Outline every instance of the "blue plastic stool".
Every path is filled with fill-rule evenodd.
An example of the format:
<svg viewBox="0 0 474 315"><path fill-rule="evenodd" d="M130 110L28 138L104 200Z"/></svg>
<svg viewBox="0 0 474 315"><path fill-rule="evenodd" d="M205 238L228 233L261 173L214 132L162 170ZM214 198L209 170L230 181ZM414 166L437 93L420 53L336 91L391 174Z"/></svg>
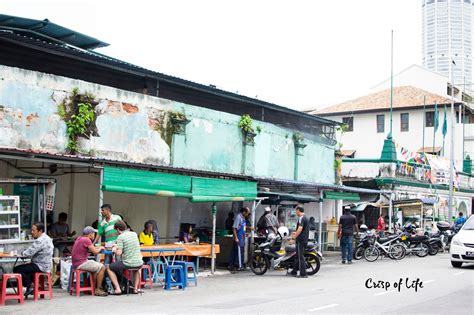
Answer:
<svg viewBox="0 0 474 315"><path fill-rule="evenodd" d="M186 286L186 280L184 276L184 273L183 266L179 265L167 265L165 268L165 290L169 290L173 287L176 286L184 290Z"/></svg>
<svg viewBox="0 0 474 315"><path fill-rule="evenodd" d="M179 261L175 261L175 263L173 264L183 266L184 272L184 276L186 280L186 286L188 286L190 282L194 282L195 286L197 286L197 279L196 268L194 262ZM188 269L191 268L192 270L192 275L190 278L188 274Z"/></svg>

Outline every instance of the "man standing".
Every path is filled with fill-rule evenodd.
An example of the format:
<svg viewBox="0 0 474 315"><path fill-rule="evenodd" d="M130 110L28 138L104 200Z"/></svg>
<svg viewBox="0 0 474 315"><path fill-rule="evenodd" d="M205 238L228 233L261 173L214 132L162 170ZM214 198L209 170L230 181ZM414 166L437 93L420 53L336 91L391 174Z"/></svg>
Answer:
<svg viewBox="0 0 474 315"><path fill-rule="evenodd" d="M299 269L300 273L299 278L307 278L306 267L306 263L304 257L304 253L307 246L309 235L309 223L308 219L304 216L304 208L298 204L295 209L298 217L298 221L296 230L293 237L296 241L296 252L297 258L295 261L294 268L290 275L297 276L297 272Z"/></svg>
<svg viewBox="0 0 474 315"><path fill-rule="evenodd" d="M75 242L72 251L72 265L73 269L74 269L92 272L93 274L95 286L95 296L107 296L107 294L102 288L104 276L106 270L104 265L100 263L93 260L88 260L88 256L91 254L96 255L100 253L104 248L103 246L99 247L95 247L92 242L97 231L90 226L86 226L83 230L82 236L78 237Z"/></svg>
<svg viewBox="0 0 474 315"><path fill-rule="evenodd" d="M103 234L105 237L105 247L108 248L113 246L116 242L118 235L119 235L117 231L114 227L115 223L122 220L121 216L112 214L112 208L110 204L103 204L101 208L102 221L98 224L98 232L94 243L96 243L100 238Z"/></svg>
<svg viewBox="0 0 474 315"><path fill-rule="evenodd" d="M13 270L14 273L21 273L23 285L26 289L25 298L34 291L30 286L32 282L32 276L37 272L50 272L52 266L53 244L51 239L44 231L44 223L39 222L32 225L31 233L34 239L35 239L33 243L30 247L23 251L21 255L27 257L31 257L31 262L17 266Z"/></svg>
<svg viewBox="0 0 474 315"><path fill-rule="evenodd" d="M463 212L459 212L459 216L455 221L455 225L462 225L468 220L463 216Z"/></svg>
<svg viewBox="0 0 474 315"><path fill-rule="evenodd" d="M233 236L233 246L229 260L228 267L231 273L235 273L236 260L239 267L239 271L245 270L244 265L245 236L246 228L246 219L249 215L250 211L248 207L243 207L240 211L239 215L235 218L234 223L232 228Z"/></svg>
<svg viewBox="0 0 474 315"><path fill-rule="evenodd" d="M105 237L105 246L107 249L112 247L116 243L119 233L114 227L115 223L122 220L121 216L112 214L112 206L109 204L103 204L101 208L102 221L98 224L98 232L95 239L93 243L97 243L103 234ZM105 255L104 263L109 264L112 259L112 255Z"/></svg>
<svg viewBox="0 0 474 315"><path fill-rule="evenodd" d="M356 217L350 213L350 207L344 207L344 214L340 218L339 222L338 235L339 240L340 238L340 242L342 257L342 263L345 264L347 259L347 264L352 264L353 239L354 235L354 226L357 233L358 231L359 233Z"/></svg>
<svg viewBox="0 0 474 315"><path fill-rule="evenodd" d="M385 237L385 222L382 214L380 212L380 215L377 222L377 230L380 237Z"/></svg>

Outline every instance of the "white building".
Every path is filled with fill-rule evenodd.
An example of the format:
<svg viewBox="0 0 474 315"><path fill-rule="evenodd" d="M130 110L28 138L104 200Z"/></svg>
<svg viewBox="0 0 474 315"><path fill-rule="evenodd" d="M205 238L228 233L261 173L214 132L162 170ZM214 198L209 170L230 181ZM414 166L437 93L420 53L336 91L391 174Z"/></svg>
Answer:
<svg viewBox="0 0 474 315"><path fill-rule="evenodd" d="M422 62L423 66L448 77L450 69L449 65L451 56L454 63L452 71L454 85L467 84L471 84L472 80L472 4L473 0L422 0Z"/></svg>
<svg viewBox="0 0 474 315"><path fill-rule="evenodd" d="M451 129L449 108L451 104L450 98L423 90L412 86L400 86L393 89L393 114L392 135L395 143L413 152L423 151L449 156L450 148L449 142ZM380 158L382 148L387 135L390 131L390 89L386 89L365 96L320 110L312 111L312 113L337 121L346 123L349 127L340 140L343 152L348 156L359 158L371 158L376 159ZM472 158L474 155L474 123L463 124L456 122L455 131L455 156L457 167L462 170L462 160L468 153ZM459 108L466 108L465 122L474 122L471 108L464 103L456 101L456 118L459 118ZM439 126L435 136L434 134L434 109L436 103L438 107L439 117ZM444 106L447 110L447 132L443 149L443 136Z"/></svg>

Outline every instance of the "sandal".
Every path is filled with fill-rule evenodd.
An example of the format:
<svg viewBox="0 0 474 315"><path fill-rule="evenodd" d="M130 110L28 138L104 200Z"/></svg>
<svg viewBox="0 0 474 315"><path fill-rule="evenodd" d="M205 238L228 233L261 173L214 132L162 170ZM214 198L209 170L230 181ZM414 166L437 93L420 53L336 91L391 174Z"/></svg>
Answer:
<svg viewBox="0 0 474 315"><path fill-rule="evenodd" d="M133 294L142 294L145 292L139 289L134 289L132 293Z"/></svg>

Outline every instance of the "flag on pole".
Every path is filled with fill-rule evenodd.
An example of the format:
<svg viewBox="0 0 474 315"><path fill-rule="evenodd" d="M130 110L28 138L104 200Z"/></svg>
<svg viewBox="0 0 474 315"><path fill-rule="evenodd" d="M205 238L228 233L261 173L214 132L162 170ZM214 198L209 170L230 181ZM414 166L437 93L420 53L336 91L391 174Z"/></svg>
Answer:
<svg viewBox="0 0 474 315"><path fill-rule="evenodd" d="M444 118L443 122L442 131L443 137L445 137L447 133L448 126L447 125L447 121L446 106L444 106Z"/></svg>
<svg viewBox="0 0 474 315"><path fill-rule="evenodd" d="M438 129L439 123L439 116L437 103L435 103L434 118L434 132L435 134Z"/></svg>

